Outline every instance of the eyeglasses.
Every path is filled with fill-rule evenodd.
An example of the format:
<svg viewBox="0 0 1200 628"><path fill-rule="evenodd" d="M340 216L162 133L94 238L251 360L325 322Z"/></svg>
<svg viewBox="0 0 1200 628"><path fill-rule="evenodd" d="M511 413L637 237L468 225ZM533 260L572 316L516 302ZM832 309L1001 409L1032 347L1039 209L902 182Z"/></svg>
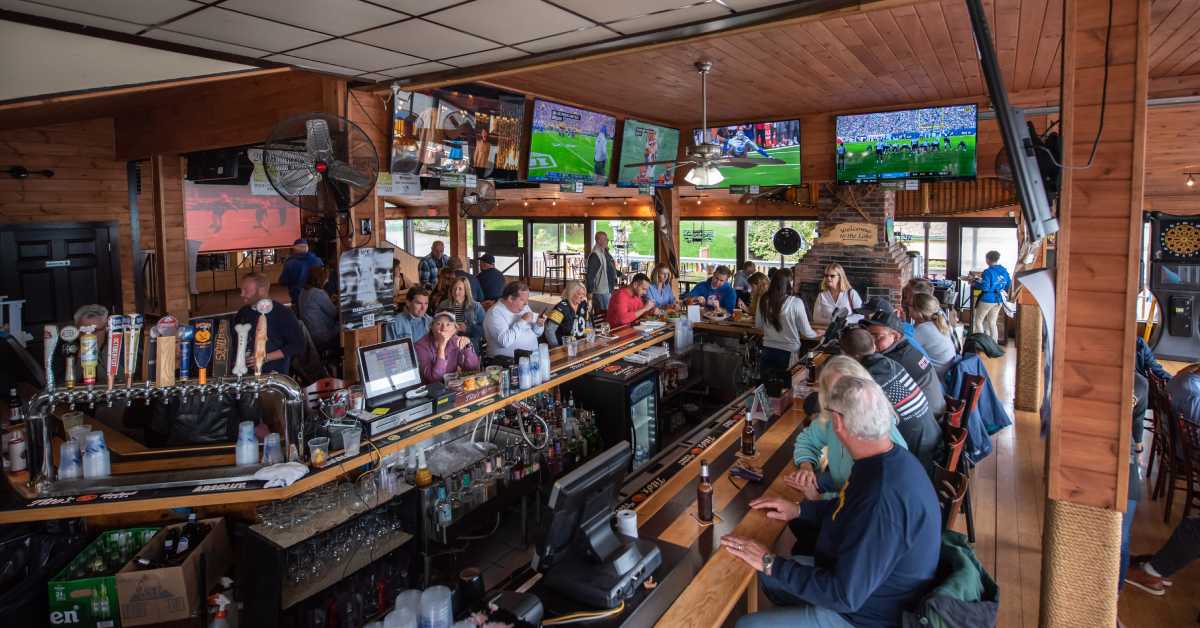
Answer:
<svg viewBox="0 0 1200 628"><path fill-rule="evenodd" d="M825 278L828 279L834 279L838 278L838 275L825 275Z"/></svg>

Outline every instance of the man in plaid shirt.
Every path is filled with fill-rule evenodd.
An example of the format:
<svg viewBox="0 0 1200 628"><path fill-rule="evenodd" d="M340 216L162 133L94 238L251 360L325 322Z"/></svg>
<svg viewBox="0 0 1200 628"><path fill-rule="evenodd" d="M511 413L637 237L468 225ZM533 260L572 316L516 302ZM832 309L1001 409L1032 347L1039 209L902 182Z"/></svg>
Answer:
<svg viewBox="0 0 1200 628"><path fill-rule="evenodd" d="M444 242L437 240L432 243L430 254L420 259L419 264L419 282L427 289L432 289L436 284L440 270L447 265L449 258L444 252Z"/></svg>

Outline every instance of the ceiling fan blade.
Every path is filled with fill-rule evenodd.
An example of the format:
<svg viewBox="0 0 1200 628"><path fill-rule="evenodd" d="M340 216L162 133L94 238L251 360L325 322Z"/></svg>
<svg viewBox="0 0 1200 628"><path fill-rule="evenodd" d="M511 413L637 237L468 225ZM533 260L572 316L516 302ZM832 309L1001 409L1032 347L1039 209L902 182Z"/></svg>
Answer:
<svg viewBox="0 0 1200 628"><path fill-rule="evenodd" d="M319 160L323 160L333 152L333 148L328 126L326 121L319 118L307 119L305 124L306 128L306 145L308 153L315 159Z"/></svg>
<svg viewBox="0 0 1200 628"><path fill-rule="evenodd" d="M644 162L624 165L623 168L632 168L645 166L649 166L670 164L674 164L678 161L673 159L671 160L665 160Z"/></svg>
<svg viewBox="0 0 1200 628"><path fill-rule="evenodd" d="M786 163L784 161L774 158L743 158L729 157L714 161L712 164L719 167L724 166L730 166L740 168L752 168L761 165L773 165Z"/></svg>
<svg viewBox="0 0 1200 628"><path fill-rule="evenodd" d="M372 184L369 175L341 161L334 160L328 163L327 175L336 180L361 188L369 188Z"/></svg>

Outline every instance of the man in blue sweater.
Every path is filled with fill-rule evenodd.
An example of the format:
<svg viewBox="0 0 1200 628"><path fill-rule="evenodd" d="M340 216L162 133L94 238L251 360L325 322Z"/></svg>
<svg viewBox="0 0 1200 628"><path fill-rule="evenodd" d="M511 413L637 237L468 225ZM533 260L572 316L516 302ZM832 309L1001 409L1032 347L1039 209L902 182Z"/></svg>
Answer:
<svg viewBox="0 0 1200 628"><path fill-rule="evenodd" d="M987 267L973 282L973 288L980 290L980 295L974 307L972 333L986 333L1003 344L1001 340L997 339L997 321L1004 300L1002 292L1009 290L1011 286L1011 279L1006 269L999 264L1000 252L992 250L988 252L985 257Z"/></svg>
<svg viewBox="0 0 1200 628"><path fill-rule="evenodd" d="M695 285L691 291L684 295L684 299L690 304L698 304L710 309L715 309L719 307L724 310L726 314L731 314L736 307L737 301L737 293L729 282L731 275L730 269L725 265L717 266L709 280Z"/></svg>
<svg viewBox="0 0 1200 628"><path fill-rule="evenodd" d="M288 288L291 303L295 308L298 303L300 294L306 285L310 268L323 266L324 262L316 255L309 250L308 244L305 239L296 239L293 244L292 255L286 260L278 282Z"/></svg>
<svg viewBox="0 0 1200 628"><path fill-rule="evenodd" d="M812 556L781 557L771 554L765 546L753 540L729 535L722 538L722 547L760 572L760 583L777 608L742 617L737 623L738 628L781 626L805 628L899 627L904 610L920 599L934 582L940 551L941 517L937 496L925 472L915 457L889 440L893 417L891 404L875 382L845 376L832 387L828 404L834 433L855 461L849 478L838 499L829 501ZM798 504L778 497L762 497L751 502L751 507L776 520L790 520L798 514Z"/></svg>

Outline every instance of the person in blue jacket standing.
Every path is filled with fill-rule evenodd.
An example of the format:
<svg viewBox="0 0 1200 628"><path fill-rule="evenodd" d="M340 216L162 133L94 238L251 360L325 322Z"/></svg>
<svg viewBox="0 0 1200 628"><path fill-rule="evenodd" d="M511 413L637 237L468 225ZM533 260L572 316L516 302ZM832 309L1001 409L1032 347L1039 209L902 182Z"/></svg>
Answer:
<svg viewBox="0 0 1200 628"><path fill-rule="evenodd" d="M980 290L980 295L976 303L973 318L973 333L987 333L994 339L1001 342L997 337L997 320L1001 310L1004 299L1002 293L1010 289L1011 285L1011 279L1007 270L999 264L1000 253L994 250L987 252L985 259L988 267L973 281L973 288Z"/></svg>
<svg viewBox="0 0 1200 628"><path fill-rule="evenodd" d="M306 239L296 239L292 248L292 254L286 261L278 281L282 285L286 286L289 292L290 300L294 306L298 304L300 295L307 283L309 270L314 267L321 267L325 264L318 256L311 252Z"/></svg>

